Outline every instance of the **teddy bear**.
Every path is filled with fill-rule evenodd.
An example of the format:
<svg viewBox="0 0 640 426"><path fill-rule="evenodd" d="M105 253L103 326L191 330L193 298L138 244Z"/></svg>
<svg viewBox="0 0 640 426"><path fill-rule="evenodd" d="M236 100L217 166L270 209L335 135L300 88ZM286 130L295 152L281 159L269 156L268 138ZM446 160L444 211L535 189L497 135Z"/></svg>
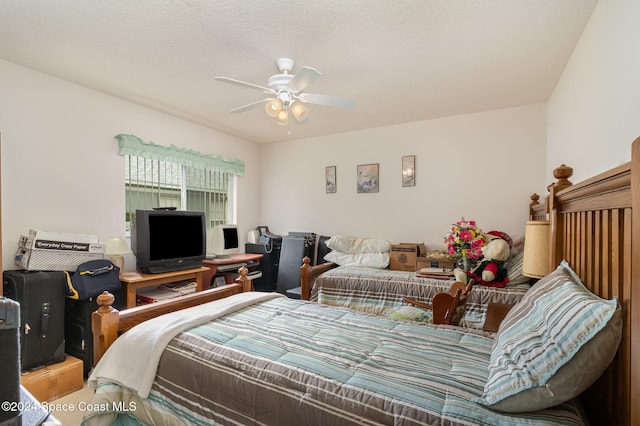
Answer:
<svg viewBox="0 0 640 426"><path fill-rule="evenodd" d="M458 281L465 283L470 279L474 279L475 283L491 287L505 287L509 280L507 274L506 262L509 258L511 249L512 241L508 235L499 231L492 231L487 233L487 237L489 240L486 245L482 247L482 252L483 256L480 262L473 268L465 273L462 269L458 268L454 269L454 275Z"/></svg>

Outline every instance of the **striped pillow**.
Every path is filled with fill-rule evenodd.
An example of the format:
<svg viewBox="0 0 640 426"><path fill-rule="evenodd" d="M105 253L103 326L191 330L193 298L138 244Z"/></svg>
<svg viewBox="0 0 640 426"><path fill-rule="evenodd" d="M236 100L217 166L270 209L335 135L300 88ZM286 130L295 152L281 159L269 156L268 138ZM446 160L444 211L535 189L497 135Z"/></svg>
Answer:
<svg viewBox="0 0 640 426"><path fill-rule="evenodd" d="M622 323L620 307L616 300L604 300L593 294L583 284L564 260L559 267L532 287L518 304L513 307L501 324L495 339L489 366L489 373L482 397L474 400L495 410L509 412L535 411L557 405L577 396L599 377L615 355L621 336Z"/></svg>
<svg viewBox="0 0 640 426"><path fill-rule="evenodd" d="M527 283L531 282L531 278L524 276L522 272L523 268L523 256L524 252L521 251L510 259L507 263L507 275L509 279L507 286L516 285Z"/></svg>

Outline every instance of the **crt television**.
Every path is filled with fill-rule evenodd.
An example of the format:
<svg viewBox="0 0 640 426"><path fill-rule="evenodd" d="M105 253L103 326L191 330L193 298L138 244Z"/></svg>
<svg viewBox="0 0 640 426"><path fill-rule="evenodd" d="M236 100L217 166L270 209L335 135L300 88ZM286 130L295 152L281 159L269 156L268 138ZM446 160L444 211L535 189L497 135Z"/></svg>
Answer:
<svg viewBox="0 0 640 426"><path fill-rule="evenodd" d="M204 212L175 210L159 210L136 210L136 219L132 227L131 236L132 250L136 257L136 266L139 271L145 273L162 273L200 267L206 255L206 221Z"/></svg>
<svg viewBox="0 0 640 426"><path fill-rule="evenodd" d="M229 257L231 254L240 253L240 244L237 225L229 224L223 224L221 225L216 225L212 228L211 237L210 252L216 257Z"/></svg>

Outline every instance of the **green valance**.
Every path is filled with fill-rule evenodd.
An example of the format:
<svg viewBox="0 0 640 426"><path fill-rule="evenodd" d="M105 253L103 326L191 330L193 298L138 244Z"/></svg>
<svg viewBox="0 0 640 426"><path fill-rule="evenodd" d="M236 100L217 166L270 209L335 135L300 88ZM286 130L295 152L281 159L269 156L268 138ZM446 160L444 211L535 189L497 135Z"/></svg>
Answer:
<svg viewBox="0 0 640 426"><path fill-rule="evenodd" d="M244 176L244 161L240 160L229 160L220 156L205 154L192 150L171 145L167 146L158 145L152 142L144 141L133 135L120 134L115 136L119 143L119 154L137 156L157 160L175 163L190 167L221 172L234 174L240 176Z"/></svg>

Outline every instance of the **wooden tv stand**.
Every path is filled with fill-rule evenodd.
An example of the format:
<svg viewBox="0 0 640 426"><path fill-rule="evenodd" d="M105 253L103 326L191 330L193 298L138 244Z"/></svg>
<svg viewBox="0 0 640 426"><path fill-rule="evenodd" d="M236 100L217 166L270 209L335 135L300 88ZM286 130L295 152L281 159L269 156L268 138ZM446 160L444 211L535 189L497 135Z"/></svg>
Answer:
<svg viewBox="0 0 640 426"><path fill-rule="evenodd" d="M136 271L124 272L120 274L120 280L123 286L124 302L126 308L132 308L136 306L136 293L138 289L153 286L178 282L183 281L192 280L196 282L196 292L202 291L203 287L203 273L210 271L208 267L199 267L191 269L157 274L144 274Z"/></svg>

